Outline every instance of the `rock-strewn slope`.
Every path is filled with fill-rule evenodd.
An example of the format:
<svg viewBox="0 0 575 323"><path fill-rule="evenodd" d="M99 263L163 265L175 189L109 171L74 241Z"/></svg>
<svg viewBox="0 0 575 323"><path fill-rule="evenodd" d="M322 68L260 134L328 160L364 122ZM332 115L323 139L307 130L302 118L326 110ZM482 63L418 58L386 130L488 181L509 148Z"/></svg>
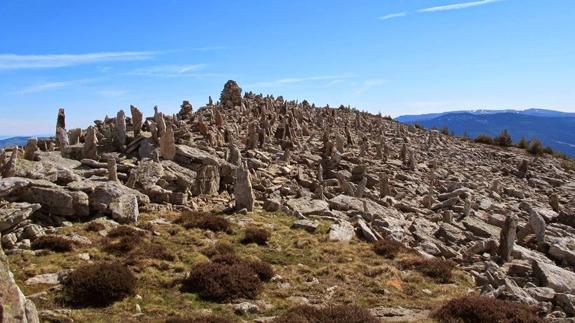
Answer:
<svg viewBox="0 0 575 323"><path fill-rule="evenodd" d="M575 272L575 172L562 167L560 160L549 156L533 157L513 148L505 149L477 144L461 139L396 123L387 118L343 107L335 109L247 93L243 97L237 83L229 82L222 93L221 102L209 104L195 111L185 100L178 115L164 115L157 108L153 116L144 117L137 107L130 107L131 117L120 111L115 118L106 118L85 129L66 129L64 111L59 111L55 141L30 140L24 150L0 151L0 229L4 248L13 251L29 249L32 242L43 235L56 232L66 221L83 222L101 214L121 223L137 223L141 212L179 211L200 209L244 213L254 210L278 211L299 218L294 227L313 231L319 220L331 220L329 240L347 241L355 237L371 242L386 238L398 241L424 256L453 260L474 278L480 292L490 296L534 305L550 319L574 315Z"/></svg>

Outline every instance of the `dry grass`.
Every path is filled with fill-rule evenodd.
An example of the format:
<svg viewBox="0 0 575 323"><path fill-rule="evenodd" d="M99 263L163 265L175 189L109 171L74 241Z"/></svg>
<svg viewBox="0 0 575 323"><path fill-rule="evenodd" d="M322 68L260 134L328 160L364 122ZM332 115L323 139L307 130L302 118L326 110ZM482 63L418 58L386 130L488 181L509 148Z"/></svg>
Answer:
<svg viewBox="0 0 575 323"><path fill-rule="evenodd" d="M356 323L377 323L380 321L374 317L366 310L360 307L352 305L338 305L319 308L304 305L292 308L274 320L273 323L331 323L335 322Z"/></svg>
<svg viewBox="0 0 575 323"><path fill-rule="evenodd" d="M207 309L215 316L235 321L239 320L229 305L204 300L196 293L182 293L180 289L188 271L194 266L222 255L233 253L238 257L248 260L259 260L272 264L275 272L282 279L264 284L257 298L271 304L270 308L263 308L259 314L247 313L242 319L248 321L261 317L282 315L296 304L287 299L291 296L305 296L311 303L322 304L328 297L333 304L355 304L363 308L370 308L378 306L434 309L448 300L462 295L472 284L472 280L457 270L453 271L452 284L441 284L415 270L398 270L399 263L414 255L401 253L393 260L374 256L373 245L356 239L346 243L328 241L329 221L322 221L316 233L311 234L303 230L294 230L290 228L296 218L280 214L255 212L245 216L234 216L233 220L243 225L231 223L232 233L216 232L196 228L188 230L177 224L154 224L154 230L158 236L142 236L143 243L125 253L108 253L101 248L110 241L118 241L123 238L102 237L96 232L84 231L84 224L77 224L59 230L58 234L80 233L93 241L93 246L77 246L73 252L31 255L27 253L9 255L11 266L23 269L14 272L17 281L26 295L47 291L46 296L34 300L40 310L61 309L63 305L57 301L61 293L48 290L46 286L23 284L28 278L40 274L57 272L63 269L76 269L87 262L78 257L78 253L89 253L92 261L114 262L127 265L138 278L138 293L143 298L139 300L129 296L105 308L73 308L70 317L78 322L118 322L122 321L163 322L170 317L191 318L201 317ZM273 232L265 246L238 243L244 236L245 229L251 227L266 228ZM172 261L138 256L137 261L131 261L140 248L148 243L161 245L176 258ZM144 223L162 217L170 222L181 218L179 213L143 214L139 222ZM133 319L135 304L140 305L144 315ZM431 291L431 296L421 291L425 289Z"/></svg>

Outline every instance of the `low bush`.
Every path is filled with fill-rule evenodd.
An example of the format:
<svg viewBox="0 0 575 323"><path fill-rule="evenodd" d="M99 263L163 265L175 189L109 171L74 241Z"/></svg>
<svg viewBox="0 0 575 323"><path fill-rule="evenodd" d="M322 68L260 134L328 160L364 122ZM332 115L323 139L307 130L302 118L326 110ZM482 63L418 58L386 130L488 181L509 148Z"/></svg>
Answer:
<svg viewBox="0 0 575 323"><path fill-rule="evenodd" d="M176 257L172 252L167 249L164 245L157 243L143 243L133 251L130 255L132 259L153 259L169 261L174 261Z"/></svg>
<svg viewBox="0 0 575 323"><path fill-rule="evenodd" d="M229 221L223 217L212 214L201 212L185 212L176 222L186 228L186 229L197 228L205 230L209 230L215 232L220 232L231 233L231 225Z"/></svg>
<svg viewBox="0 0 575 323"><path fill-rule="evenodd" d="M397 241L389 239L384 239L374 242L373 249L375 253L384 257L388 259L393 259L402 251L406 249L403 244Z"/></svg>
<svg viewBox="0 0 575 323"><path fill-rule="evenodd" d="M407 269L412 269L416 270L420 272L424 275L433 279L439 283L447 283L451 282L452 278L452 272L455 268L455 263L451 261L438 258L427 259L421 258L420 259L410 260L405 261L401 263L401 267Z"/></svg>
<svg viewBox="0 0 575 323"><path fill-rule="evenodd" d="M215 245L202 249L201 252L202 253L209 258L211 258L215 256L220 255L234 254L235 250L233 246L229 243L225 242L217 242Z"/></svg>
<svg viewBox="0 0 575 323"><path fill-rule="evenodd" d="M540 140L536 139L533 139L530 143L528 148L527 149L528 152L533 155L542 155L544 150L544 148Z"/></svg>
<svg viewBox="0 0 575 323"><path fill-rule="evenodd" d="M294 322L303 323L326 323L339 322L344 323L376 323L380 321L373 316L369 311L360 307L353 305L340 305L330 306L322 308L318 308L307 305L301 305L292 308L272 321L274 323L290 323Z"/></svg>
<svg viewBox="0 0 575 323"><path fill-rule="evenodd" d="M535 311L529 307L525 305L484 297L474 296L465 296L450 301L434 312L430 316L441 323L465 323L488 322L521 323L543 323L544 321L536 315Z"/></svg>
<svg viewBox="0 0 575 323"><path fill-rule="evenodd" d="M504 129L499 135L493 138L495 144L496 144L502 147L509 147L513 145L513 142L511 137L507 129Z"/></svg>
<svg viewBox="0 0 575 323"><path fill-rule="evenodd" d="M215 316L202 316L198 317L191 318L173 317L169 318L164 322L167 323L232 323L233 321L223 318Z"/></svg>
<svg viewBox="0 0 575 323"><path fill-rule="evenodd" d="M128 237L140 237L144 235L144 232L127 225L121 225L112 229L108 232L107 237L111 238Z"/></svg>
<svg viewBox="0 0 575 323"><path fill-rule="evenodd" d="M481 135L480 135L474 139L474 142L484 144L493 145L494 143L493 138L490 137L490 136L483 134Z"/></svg>
<svg viewBox="0 0 575 323"><path fill-rule="evenodd" d="M70 303L77 306L86 307L104 307L112 304L134 293L136 286L136 277L130 272L128 268L117 263L100 262L83 266L78 268L70 274L64 283L64 291L65 299Z"/></svg>
<svg viewBox="0 0 575 323"><path fill-rule="evenodd" d="M244 244L255 243L259 245L266 245L271 235L271 234L268 230L260 228L251 227L246 229L244 236L240 243Z"/></svg>
<svg viewBox="0 0 575 323"><path fill-rule="evenodd" d="M91 221L93 222L89 222L84 228L85 231L90 232L98 232L106 229L106 226L103 224L99 222Z"/></svg>
<svg viewBox="0 0 575 323"><path fill-rule="evenodd" d="M215 256L212 261L200 263L195 265L187 277L182 281L182 291L187 292L197 292L202 299L219 302L228 301L240 298L254 299L259 293L262 287L262 281L269 281L273 275L273 268L269 264L259 261L246 260L233 255L230 254L226 255Z"/></svg>
<svg viewBox="0 0 575 323"><path fill-rule="evenodd" d="M111 254L118 255L124 255L130 252L138 247L142 243L142 239L138 236L124 236L119 239L110 239L106 240L103 246L102 250Z"/></svg>
<svg viewBox="0 0 575 323"><path fill-rule="evenodd" d="M38 238L32 242L31 247L33 250L44 249L50 250L56 252L68 252L73 250L75 246L75 242L70 239L66 238L62 236L54 235L46 235Z"/></svg>
<svg viewBox="0 0 575 323"><path fill-rule="evenodd" d="M525 137L522 137L519 142L518 141L517 147L523 149L527 149L529 145L529 144Z"/></svg>

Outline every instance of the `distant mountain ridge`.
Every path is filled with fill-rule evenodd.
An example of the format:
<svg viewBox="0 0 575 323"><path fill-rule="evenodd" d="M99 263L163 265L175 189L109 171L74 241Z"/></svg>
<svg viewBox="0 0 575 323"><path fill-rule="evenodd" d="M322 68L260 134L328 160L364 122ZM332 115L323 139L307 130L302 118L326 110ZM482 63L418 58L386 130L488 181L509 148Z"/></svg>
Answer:
<svg viewBox="0 0 575 323"><path fill-rule="evenodd" d="M34 137L32 136L12 136L14 137L6 136L0 136L0 148L4 148L9 147L18 146L22 147L25 146L29 138ZM37 138L47 138L50 136L44 135L38 135Z"/></svg>
<svg viewBox="0 0 575 323"><path fill-rule="evenodd" d="M496 136L504 129L508 130L515 144L523 137L529 140L537 138L542 141L544 145L575 158L575 113L571 113L540 109L530 109L525 111L507 110L484 110L451 112L431 114L416 116L404 116L396 118L397 121L414 124L418 124L426 128L436 127L441 128L447 126L451 132L459 136L467 135L472 138L485 134L491 136Z"/></svg>
<svg viewBox="0 0 575 323"><path fill-rule="evenodd" d="M545 109L536 109L516 110L512 109L498 110L486 110L481 109L477 110L462 110L452 111L437 113L423 114L417 115L406 115L396 118L396 120L402 122L406 123L410 123L423 120L427 120L437 118L445 115L452 114L456 114L467 113L475 115L497 114L506 113L510 113L514 114L530 116L547 117L575 117L575 113L557 111L553 110Z"/></svg>

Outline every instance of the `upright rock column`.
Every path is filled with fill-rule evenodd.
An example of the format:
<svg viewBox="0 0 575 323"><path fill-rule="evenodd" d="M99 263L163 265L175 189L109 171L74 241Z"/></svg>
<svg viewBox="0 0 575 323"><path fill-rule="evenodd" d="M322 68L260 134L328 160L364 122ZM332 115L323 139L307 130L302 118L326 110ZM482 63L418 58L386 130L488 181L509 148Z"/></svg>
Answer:
<svg viewBox="0 0 575 323"><path fill-rule="evenodd" d="M240 210L244 208L249 211L253 211L254 201L255 200L254 196L251 183L249 171L246 163L243 163L242 166L238 167L236 171L236 181L234 186L235 206L235 210Z"/></svg>

